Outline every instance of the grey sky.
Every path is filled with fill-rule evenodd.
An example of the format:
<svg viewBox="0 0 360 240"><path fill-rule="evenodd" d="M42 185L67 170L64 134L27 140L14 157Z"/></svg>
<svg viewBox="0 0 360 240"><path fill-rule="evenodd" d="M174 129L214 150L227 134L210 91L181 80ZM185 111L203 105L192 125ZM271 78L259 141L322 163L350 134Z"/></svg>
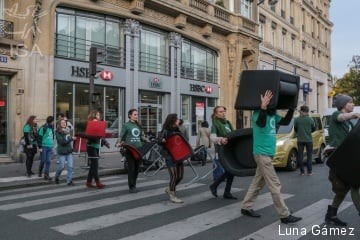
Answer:
<svg viewBox="0 0 360 240"><path fill-rule="evenodd" d="M349 65L353 55L360 55L360 32L359 21L358 21L360 13L360 0L331 0L330 16L330 20L334 23L332 35L332 58L331 62L332 70L332 74L340 79L347 71L348 73Z"/></svg>

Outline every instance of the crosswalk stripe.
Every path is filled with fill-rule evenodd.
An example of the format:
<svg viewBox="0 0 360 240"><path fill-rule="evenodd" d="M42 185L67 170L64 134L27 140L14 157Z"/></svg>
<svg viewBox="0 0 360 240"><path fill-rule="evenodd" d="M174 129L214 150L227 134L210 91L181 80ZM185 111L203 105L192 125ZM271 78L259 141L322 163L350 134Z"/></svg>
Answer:
<svg viewBox="0 0 360 240"><path fill-rule="evenodd" d="M11 195L3 197L0 197L0 202L3 201L31 197L45 195L63 192L71 191L76 190L83 189L85 188L85 184L80 184L82 185L64 188L53 188L55 189L41 191L26 193ZM128 181L127 179L120 179L122 180L118 180L106 182L106 184L110 186L113 185L121 183L124 183ZM138 179L141 180L143 179Z"/></svg>
<svg viewBox="0 0 360 240"><path fill-rule="evenodd" d="M186 206L203 201L211 199L209 192L203 192L203 193L183 198L185 204L175 204L167 202L161 202L139 207L122 211L115 213L109 214L88 219L81 221L70 223L64 225L53 227L51 228L66 235L76 236L82 233L96 230L101 229L119 224L141 218L155 214L157 214L172 210L178 208ZM232 192L237 192L241 190L241 189L232 188ZM192 187L197 184L194 184L189 187Z"/></svg>
<svg viewBox="0 0 360 240"><path fill-rule="evenodd" d="M288 225L282 224L278 221L271 224L247 236L240 239L241 240L261 240L265 239L270 240L277 240L283 237L286 237L286 240L296 240L301 238L308 234L312 229L313 226L320 225L324 222L324 218L327 210L327 205L331 204L332 200L327 199L323 199L293 214L304 219L290 226ZM341 204L339 211L340 212L352 205L352 203L346 201ZM291 228L294 232L293 234L288 234ZM290 229L287 232L286 229ZM296 234L297 231L300 234Z"/></svg>
<svg viewBox="0 0 360 240"><path fill-rule="evenodd" d="M121 186L119 187L107 188L99 190L95 190L87 191L79 193L74 193L72 194L53 197L47 198L43 198L35 200L26 201L9 204L5 204L0 206L0 210L11 210L16 209L45 204L68 200L73 199L86 197L90 197L96 195L102 195L102 194L115 192L123 190L128 189L128 186ZM151 181L137 184L140 187L152 186L154 185L164 183L169 181L163 180L153 180L155 181Z"/></svg>
<svg viewBox="0 0 360 240"><path fill-rule="evenodd" d="M123 240L136 240L140 239L163 240L168 240L170 235L172 240L180 240L209 229L237 218L242 217L240 210L240 202L235 203L210 211L187 218L183 220L171 223L166 225L133 235L120 239ZM272 205L273 203L270 193L266 193L258 196L255 209L256 210ZM293 196L289 194L282 194L283 200Z"/></svg>
<svg viewBox="0 0 360 240"><path fill-rule="evenodd" d="M75 204L61 207L44 210L24 214L18 215L29 220L37 220L51 217L58 216L81 211L108 206L138 199L155 196L160 194L164 194L164 187L139 192L136 194L129 194L113 197L92 201L84 202L79 204ZM204 184L195 184L187 188L188 189L198 187ZM179 185L180 189L183 186Z"/></svg>
<svg viewBox="0 0 360 240"><path fill-rule="evenodd" d="M32 187L27 186L19 188L13 189L3 190L0 192L0 196L1 195L12 193L22 192L30 190L32 191L47 188L51 187L54 185L47 184L46 185L36 186L30 186ZM102 181L106 181L114 179L121 179L123 178L119 175L115 176L105 177L101 178ZM32 180L28 178L27 180L31 181L29 180Z"/></svg>
<svg viewBox="0 0 360 240"><path fill-rule="evenodd" d="M4 183L20 181L29 180L29 177L25 176L18 176L14 177L10 177L4 178L0 178L0 183ZM39 176L35 175L31 177L34 179L42 179L42 177L37 177ZM55 176L55 172L53 172L49 173L50 178ZM62 176L67 174L67 170L64 170L61 174Z"/></svg>

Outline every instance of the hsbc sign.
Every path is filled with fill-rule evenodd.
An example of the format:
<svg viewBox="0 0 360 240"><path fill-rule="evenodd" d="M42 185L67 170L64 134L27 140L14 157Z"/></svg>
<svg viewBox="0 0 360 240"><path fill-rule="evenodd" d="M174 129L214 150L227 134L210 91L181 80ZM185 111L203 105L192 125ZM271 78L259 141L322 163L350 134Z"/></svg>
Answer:
<svg viewBox="0 0 360 240"><path fill-rule="evenodd" d="M100 75L100 78L106 81L108 81L112 80L114 76L112 72L111 71L103 70L104 71L100 72L99 77Z"/></svg>
<svg viewBox="0 0 360 240"><path fill-rule="evenodd" d="M201 92L211 94L213 92L213 88L210 86L201 85L197 84L190 84L190 91L195 92Z"/></svg>

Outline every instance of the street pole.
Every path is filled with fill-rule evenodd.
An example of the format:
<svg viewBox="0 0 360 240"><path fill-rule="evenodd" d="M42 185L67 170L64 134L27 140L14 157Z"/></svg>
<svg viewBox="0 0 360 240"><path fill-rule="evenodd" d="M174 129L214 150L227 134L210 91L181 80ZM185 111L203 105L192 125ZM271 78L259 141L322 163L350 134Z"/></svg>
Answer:
<svg viewBox="0 0 360 240"><path fill-rule="evenodd" d="M93 103L94 87L94 75L90 74L89 81L89 114L93 109Z"/></svg>

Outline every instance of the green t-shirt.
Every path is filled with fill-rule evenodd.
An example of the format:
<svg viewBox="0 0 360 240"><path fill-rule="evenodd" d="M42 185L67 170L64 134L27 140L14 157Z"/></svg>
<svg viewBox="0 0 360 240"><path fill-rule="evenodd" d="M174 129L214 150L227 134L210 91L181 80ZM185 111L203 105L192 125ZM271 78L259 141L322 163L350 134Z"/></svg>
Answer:
<svg viewBox="0 0 360 240"><path fill-rule="evenodd" d="M312 142L312 129L316 128L315 127L315 124L312 118L307 115L305 116L306 115L295 118L294 124L294 127L297 128L297 136L298 142Z"/></svg>
<svg viewBox="0 0 360 240"><path fill-rule="evenodd" d="M27 125L24 125L23 129L23 133L28 133L29 143L33 145L37 145L36 132L37 131L36 128L34 130L29 124L25 124Z"/></svg>
<svg viewBox="0 0 360 240"><path fill-rule="evenodd" d="M135 122L127 121L123 126L120 133L120 139L126 143L136 148L138 148L142 146L143 144L141 140L142 132L142 131L138 124L134 123Z"/></svg>
<svg viewBox="0 0 360 240"><path fill-rule="evenodd" d="M329 127L329 145L333 147L337 147L340 145L351 130L353 126L349 120L348 121L340 122L337 119L338 117L341 112L339 111L335 111L330 118Z"/></svg>
<svg viewBox="0 0 360 240"><path fill-rule="evenodd" d="M38 133L41 139L41 146L39 147L47 147L51 148L54 147L54 135L53 131L52 126L48 125L43 125L39 130L39 132Z"/></svg>
<svg viewBox="0 0 360 240"><path fill-rule="evenodd" d="M282 117L276 114L271 116L267 115L266 119L266 123L265 127L262 128L257 125L256 122L258 118L260 110L255 110L253 114L252 120L253 132L253 154L257 155L261 155L274 156L276 151L276 127L277 123L281 120Z"/></svg>

